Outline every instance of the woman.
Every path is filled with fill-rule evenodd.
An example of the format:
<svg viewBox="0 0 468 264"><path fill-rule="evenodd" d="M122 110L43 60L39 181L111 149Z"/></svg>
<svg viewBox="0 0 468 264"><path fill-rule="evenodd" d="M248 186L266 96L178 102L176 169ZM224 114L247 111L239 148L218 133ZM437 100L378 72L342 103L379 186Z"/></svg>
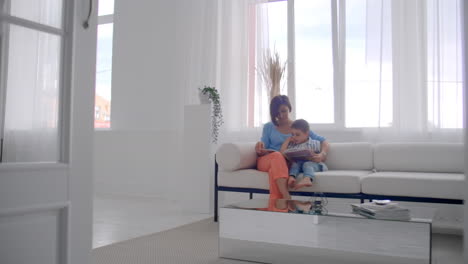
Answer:
<svg viewBox="0 0 468 264"><path fill-rule="evenodd" d="M255 149L258 156L257 161L257 169L261 171L268 172L269 176L270 194L270 198L275 199L281 198L286 199L291 199L287 185L287 181L289 176L287 163L285 158L279 151L283 142L291 135L291 125L293 121L289 118L289 114L292 108L288 97L284 95L280 95L273 97L270 103L270 110L271 122L266 123L263 128L261 141L257 142ZM318 135L310 130L310 137L321 142L321 152L312 156L311 160L315 162L321 162L325 161L329 146L325 138ZM273 153L267 150L275 150Z"/></svg>

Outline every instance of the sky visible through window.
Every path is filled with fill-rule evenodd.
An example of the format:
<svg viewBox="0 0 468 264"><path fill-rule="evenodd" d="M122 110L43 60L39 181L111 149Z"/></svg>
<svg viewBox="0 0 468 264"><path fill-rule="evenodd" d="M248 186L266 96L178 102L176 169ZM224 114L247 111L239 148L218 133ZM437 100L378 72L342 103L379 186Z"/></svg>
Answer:
<svg viewBox="0 0 468 264"><path fill-rule="evenodd" d="M108 24L103 24L98 26L98 39L97 50L96 81L96 94L108 100L111 100L112 62L112 52L113 30L113 22Z"/></svg>
<svg viewBox="0 0 468 264"><path fill-rule="evenodd" d="M296 118L301 118L306 120L310 123L318 123L327 124L334 123L334 96L332 43L331 20L331 6L329 0L317 0L313 1L305 0L296 0L294 3L295 25L295 68Z"/></svg>
<svg viewBox="0 0 468 264"><path fill-rule="evenodd" d="M353 0L346 2L345 76L344 87L345 92L344 105L344 125L349 128L370 127L390 127L394 125L393 115L394 99L392 39L392 14L390 2L380 1ZM333 67L331 6L329 0L295 0L294 5L295 41L295 101L296 118L302 118L314 124L335 124L334 71ZM458 14L456 1L447 1L440 7L439 37L434 19L437 15L431 3L437 1L429 0L428 4L427 83L427 121L430 126L441 128L463 128L461 56L460 38L461 34L460 17L449 14ZM271 50L276 49L284 61L288 58L287 26L287 1L268 2L269 44Z"/></svg>
<svg viewBox="0 0 468 264"><path fill-rule="evenodd" d="M98 12L98 16L110 15L114 14L114 0L99 0Z"/></svg>
<svg viewBox="0 0 468 264"><path fill-rule="evenodd" d="M97 46L96 71L96 84L95 107L95 128L111 128L111 102L112 80L112 59L113 37L113 22L101 23L98 25ZM114 12L114 0L99 0L98 14L100 17L107 16L112 16Z"/></svg>

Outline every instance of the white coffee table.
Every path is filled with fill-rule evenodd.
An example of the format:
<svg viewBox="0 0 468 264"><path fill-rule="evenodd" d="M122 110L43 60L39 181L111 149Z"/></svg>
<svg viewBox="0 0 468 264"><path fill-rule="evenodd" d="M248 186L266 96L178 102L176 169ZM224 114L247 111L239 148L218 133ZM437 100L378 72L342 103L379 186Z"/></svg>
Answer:
<svg viewBox="0 0 468 264"><path fill-rule="evenodd" d="M328 203L325 207L323 202L312 207L311 211L307 212L307 203L288 200L254 199L220 208L219 229L219 257L264 263L373 263L383 263L426 264L431 263L431 227L435 209L429 208L411 208L411 220L405 221L371 219L354 214L349 203ZM306 211L297 211L297 206Z"/></svg>

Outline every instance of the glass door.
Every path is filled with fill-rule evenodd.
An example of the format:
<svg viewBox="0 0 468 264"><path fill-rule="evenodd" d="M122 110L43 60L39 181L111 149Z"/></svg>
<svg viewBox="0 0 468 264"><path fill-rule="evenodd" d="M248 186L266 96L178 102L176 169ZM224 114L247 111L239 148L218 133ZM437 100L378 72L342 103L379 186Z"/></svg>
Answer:
<svg viewBox="0 0 468 264"><path fill-rule="evenodd" d="M62 68L65 32L64 27L64 0L4 0L1 9L2 24L1 41L1 93L0 124L2 143L1 162L6 163L31 162L56 162L60 160L60 126L61 93L64 81Z"/></svg>

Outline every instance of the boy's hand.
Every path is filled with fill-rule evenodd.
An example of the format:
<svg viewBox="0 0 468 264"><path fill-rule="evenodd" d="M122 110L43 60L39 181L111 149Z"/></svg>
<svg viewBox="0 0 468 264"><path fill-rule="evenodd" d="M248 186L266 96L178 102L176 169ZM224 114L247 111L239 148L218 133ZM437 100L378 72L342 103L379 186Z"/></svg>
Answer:
<svg viewBox="0 0 468 264"><path fill-rule="evenodd" d="M325 157L322 153L317 153L319 154L314 154L308 159L311 161L319 163L320 162L324 161Z"/></svg>

